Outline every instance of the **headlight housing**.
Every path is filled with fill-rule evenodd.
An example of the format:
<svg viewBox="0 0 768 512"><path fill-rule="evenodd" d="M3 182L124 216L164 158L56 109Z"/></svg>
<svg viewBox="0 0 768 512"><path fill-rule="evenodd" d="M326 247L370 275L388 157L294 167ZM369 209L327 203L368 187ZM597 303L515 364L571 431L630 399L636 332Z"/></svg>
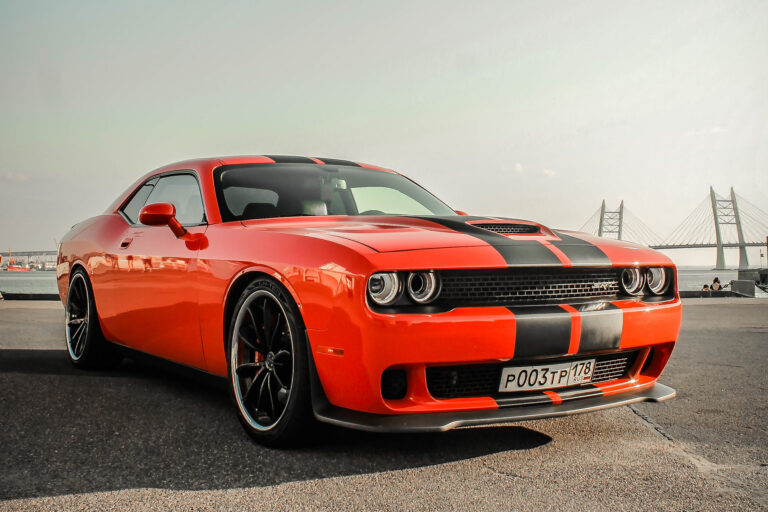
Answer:
<svg viewBox="0 0 768 512"><path fill-rule="evenodd" d="M620 284L623 291L629 295L636 296L642 294L645 282L645 272L637 267L623 269L621 273Z"/></svg>
<svg viewBox="0 0 768 512"><path fill-rule="evenodd" d="M367 286L368 294L371 300L378 305L385 306L393 304L400 294L401 288L400 278L396 272L381 272L373 274L369 279Z"/></svg>
<svg viewBox="0 0 768 512"><path fill-rule="evenodd" d="M430 271L428 272L411 272L408 277L407 284L407 289L409 297L415 302L419 304L426 304L432 301L437 297L439 290L439 281L435 272Z"/></svg>
<svg viewBox="0 0 768 512"><path fill-rule="evenodd" d="M668 288L670 281L668 278L668 274L666 269L662 267L650 267L646 269L646 280L649 290L656 295L662 295Z"/></svg>

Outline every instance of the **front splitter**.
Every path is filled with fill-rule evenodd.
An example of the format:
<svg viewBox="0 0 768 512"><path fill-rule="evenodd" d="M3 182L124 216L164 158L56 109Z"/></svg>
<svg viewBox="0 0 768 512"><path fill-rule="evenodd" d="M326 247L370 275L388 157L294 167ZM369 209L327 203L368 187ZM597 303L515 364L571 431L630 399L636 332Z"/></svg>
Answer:
<svg viewBox="0 0 768 512"><path fill-rule="evenodd" d="M676 394L675 390L662 384L657 383L645 389L606 396L600 396L569 400L559 404L546 404L524 405L496 409L418 414L383 415L359 412L334 406L316 396L312 399L315 417L320 421L357 430L386 433L427 432L440 432L462 427L506 423L557 417L596 411L646 401L659 402L673 398Z"/></svg>

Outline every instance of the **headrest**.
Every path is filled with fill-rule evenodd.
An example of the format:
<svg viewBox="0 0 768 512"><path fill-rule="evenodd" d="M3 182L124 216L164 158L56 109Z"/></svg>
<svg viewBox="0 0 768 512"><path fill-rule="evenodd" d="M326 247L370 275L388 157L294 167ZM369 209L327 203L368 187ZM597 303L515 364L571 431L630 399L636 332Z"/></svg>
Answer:
<svg viewBox="0 0 768 512"><path fill-rule="evenodd" d="M241 216L243 220L265 218L277 217L278 215L276 206L270 203L248 203L245 207Z"/></svg>
<svg viewBox="0 0 768 512"><path fill-rule="evenodd" d="M318 215L323 216L328 214L327 210L327 206L325 202L320 200L301 200L302 209L302 213L309 215Z"/></svg>

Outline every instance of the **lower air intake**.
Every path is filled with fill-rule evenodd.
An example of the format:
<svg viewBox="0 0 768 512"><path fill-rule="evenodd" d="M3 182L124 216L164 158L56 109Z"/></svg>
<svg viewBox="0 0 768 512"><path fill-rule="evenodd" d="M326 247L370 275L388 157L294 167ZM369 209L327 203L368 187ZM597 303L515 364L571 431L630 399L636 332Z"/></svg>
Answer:
<svg viewBox="0 0 768 512"><path fill-rule="evenodd" d="M502 371L504 367L548 364L547 361L528 362L522 361L504 363L430 367L426 369L427 386L431 395L436 398L452 398L486 396L497 397L501 396L508 397L515 393L499 393L498 390ZM591 383L608 382L625 377L637 357L637 351L632 351L599 356L595 357L596 361ZM579 356L548 361L553 364L575 360L591 359L591 356Z"/></svg>

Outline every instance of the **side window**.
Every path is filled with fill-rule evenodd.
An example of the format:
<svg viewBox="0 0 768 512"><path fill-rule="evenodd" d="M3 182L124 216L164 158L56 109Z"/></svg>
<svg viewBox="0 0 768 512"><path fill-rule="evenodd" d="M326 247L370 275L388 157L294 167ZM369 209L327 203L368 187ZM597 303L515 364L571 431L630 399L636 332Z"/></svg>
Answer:
<svg viewBox="0 0 768 512"><path fill-rule="evenodd" d="M148 197L152 191L153 185L151 184L145 184L137 191L133 197L123 209L122 211L132 224L138 223L139 212L146 203Z"/></svg>
<svg viewBox="0 0 768 512"><path fill-rule="evenodd" d="M430 215L433 213L419 202L405 194L395 189L386 187L359 187L351 189L359 213L362 214L370 211L388 213L396 212L400 214L413 215Z"/></svg>
<svg viewBox="0 0 768 512"><path fill-rule="evenodd" d="M180 174L160 178L148 197L146 204L165 203L172 203L176 209L176 218L182 225L196 225L204 222L204 210L199 186L197 180L192 175Z"/></svg>

